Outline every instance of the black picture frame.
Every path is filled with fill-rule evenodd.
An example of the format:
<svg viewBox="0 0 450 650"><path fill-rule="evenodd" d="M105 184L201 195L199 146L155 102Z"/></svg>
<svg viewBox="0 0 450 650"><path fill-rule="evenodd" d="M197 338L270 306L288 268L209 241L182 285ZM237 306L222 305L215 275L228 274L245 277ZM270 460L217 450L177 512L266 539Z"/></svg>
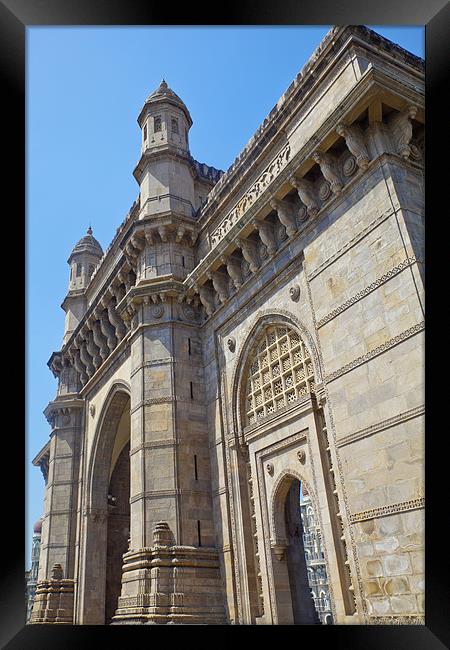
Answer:
<svg viewBox="0 0 450 650"><path fill-rule="evenodd" d="M241 1L238 8L227 3L219 4L215 15L206 14L203 5L157 3L129 0L3 0L0 4L0 39L3 106L3 145L8 134L11 143L3 151L7 165L3 177L5 198L12 198L9 218L13 220L14 232L9 228L3 235L11 258L4 270L9 278L13 276L18 307L11 312L8 299L8 314L20 314L24 301L20 286L20 268L25 268L26 259L21 266L17 255L25 238L25 56L25 32L27 27L37 25L254 25L313 24L424 25L426 37L426 100L427 112L426 203L430 221L426 244L427 254L433 244L433 254L427 279L427 303L442 304L442 295L436 285L441 272L437 264L446 257L435 253L433 241L440 240L446 214L435 205L446 186L444 178L439 178L445 171L434 158L438 149L446 144L441 140L447 130L445 92L450 10L444 0L379 0L373 3L350 0L339 3L293 0L283 3L266 0L255 3ZM307 630L309 642L332 645L333 650L353 648L396 650L426 649L431 650L450 647L449 575L445 532L447 519L446 476L447 455L441 449L447 432L438 422L445 411L444 382L430 379L431 370L439 342L446 340L433 330L438 319L432 318L426 337L427 409L426 468L426 626L322 626ZM4 428L4 472L9 464L13 469L13 490L3 481L2 511L4 551L1 558L0 587L0 645L11 650L30 648L88 648L100 643L109 643L112 638L128 647L134 642L151 643L145 626L123 626L109 627L37 625L25 626L24 567L24 513L25 493L21 472L25 472L25 435L15 421L13 427ZM229 626L220 630L219 642L250 633L258 642L262 634L270 641L280 642L280 635L294 633L294 643L305 644L305 628L282 629L278 626ZM204 626L165 626L157 630L171 641L175 629L183 634L183 642L193 644L203 640L203 633L216 635L219 630ZM4 339L13 353L6 368L17 368L17 350L24 349L25 335L17 317L11 329L11 318L7 318L8 333ZM20 378L11 382L10 388L19 393ZM8 343L14 333L18 337L17 346ZM309 636L316 631L319 636Z"/></svg>

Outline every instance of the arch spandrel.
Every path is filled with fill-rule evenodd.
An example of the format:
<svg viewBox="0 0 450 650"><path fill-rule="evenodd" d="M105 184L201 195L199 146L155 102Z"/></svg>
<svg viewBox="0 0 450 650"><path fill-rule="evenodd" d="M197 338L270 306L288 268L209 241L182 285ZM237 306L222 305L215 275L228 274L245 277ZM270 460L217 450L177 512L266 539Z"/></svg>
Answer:
<svg viewBox="0 0 450 650"><path fill-rule="evenodd" d="M246 426L245 411L243 407L243 395L246 390L247 377L253 352L258 346L260 340L264 335L265 330L272 327L286 328L297 334L308 352L312 367L312 373L315 385L321 384L323 375L315 343L309 331L292 313L282 310L271 310L259 314L243 336L244 342L232 373L230 402L233 406L231 413L235 438L242 440L243 436L243 430Z"/></svg>

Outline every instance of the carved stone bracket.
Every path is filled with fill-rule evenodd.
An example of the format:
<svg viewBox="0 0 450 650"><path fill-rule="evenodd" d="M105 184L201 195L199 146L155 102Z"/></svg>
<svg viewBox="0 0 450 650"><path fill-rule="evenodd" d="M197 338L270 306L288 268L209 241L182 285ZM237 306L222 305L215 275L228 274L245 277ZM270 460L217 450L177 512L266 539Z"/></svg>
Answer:
<svg viewBox="0 0 450 650"><path fill-rule="evenodd" d="M315 197L315 192L313 184L309 181L303 178L298 178L293 175L288 179L292 186L296 188L299 198L306 207L307 215L314 217L318 214L319 207Z"/></svg>
<svg viewBox="0 0 450 650"><path fill-rule="evenodd" d="M362 169L366 169L369 163L369 155L364 140L364 134L361 128L355 124L346 126L342 122L336 126L336 132L343 137L349 150L355 157L357 165Z"/></svg>
<svg viewBox="0 0 450 650"><path fill-rule="evenodd" d="M330 184L331 189L334 194L339 195L341 192L343 187L337 168L337 162L335 156L330 153L323 153L316 150L312 155L313 160L319 164L322 173L324 177Z"/></svg>
<svg viewBox="0 0 450 650"><path fill-rule="evenodd" d="M416 106L410 104L405 111L395 113L387 120L392 133L396 152L405 159L409 158L411 152L410 143L412 138L413 130L411 120L415 118L418 110Z"/></svg>

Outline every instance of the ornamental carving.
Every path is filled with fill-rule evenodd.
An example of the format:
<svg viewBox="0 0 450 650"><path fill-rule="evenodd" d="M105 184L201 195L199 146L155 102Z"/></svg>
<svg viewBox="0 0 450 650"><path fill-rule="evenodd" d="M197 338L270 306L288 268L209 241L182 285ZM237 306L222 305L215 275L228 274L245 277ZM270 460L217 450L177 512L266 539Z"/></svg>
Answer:
<svg viewBox="0 0 450 650"><path fill-rule="evenodd" d="M304 464L306 460L306 454L305 450L301 449L302 450L297 451L297 457L298 461L302 464Z"/></svg>
<svg viewBox="0 0 450 650"><path fill-rule="evenodd" d="M254 425L283 408L292 406L300 399L315 390L314 370L310 355L298 333L288 327L276 325L267 327L255 347L248 371L246 390L245 409L246 416L245 420L247 425Z"/></svg>
<svg viewBox="0 0 450 650"><path fill-rule="evenodd" d="M286 165L290 157L290 145L287 145L267 167L258 178L255 182L223 220L216 230L212 233L211 240L211 246L215 247L225 236L241 218L245 213L262 194L279 174Z"/></svg>
<svg viewBox="0 0 450 650"><path fill-rule="evenodd" d="M297 285L293 285L289 290L289 294L292 301L296 302L299 300L300 294L300 287Z"/></svg>
<svg viewBox="0 0 450 650"><path fill-rule="evenodd" d="M364 134L361 128L356 124L346 126L341 123L336 128L337 133L343 137L349 150L355 158L355 164L356 164L363 169L367 169L369 162L369 158L366 146L364 140Z"/></svg>
<svg viewBox="0 0 450 650"><path fill-rule="evenodd" d="M236 348L236 341L234 337L229 337L227 340L227 345L228 349L232 352L234 352Z"/></svg>
<svg viewBox="0 0 450 650"><path fill-rule="evenodd" d="M354 156L348 156L345 160L342 168L344 176L349 177L353 175L356 172L357 168L356 160Z"/></svg>

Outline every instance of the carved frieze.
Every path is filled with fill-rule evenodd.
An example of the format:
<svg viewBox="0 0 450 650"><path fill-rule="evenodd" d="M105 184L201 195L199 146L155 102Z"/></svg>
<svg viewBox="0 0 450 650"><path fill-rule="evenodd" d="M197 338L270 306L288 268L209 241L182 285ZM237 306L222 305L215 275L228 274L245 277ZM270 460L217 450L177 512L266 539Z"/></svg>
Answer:
<svg viewBox="0 0 450 650"><path fill-rule="evenodd" d="M278 155L267 167L235 206L222 221L220 225L215 229L211 236L211 244L213 248L218 244L245 213L270 185L279 174L289 161L290 155L290 146L288 143Z"/></svg>

